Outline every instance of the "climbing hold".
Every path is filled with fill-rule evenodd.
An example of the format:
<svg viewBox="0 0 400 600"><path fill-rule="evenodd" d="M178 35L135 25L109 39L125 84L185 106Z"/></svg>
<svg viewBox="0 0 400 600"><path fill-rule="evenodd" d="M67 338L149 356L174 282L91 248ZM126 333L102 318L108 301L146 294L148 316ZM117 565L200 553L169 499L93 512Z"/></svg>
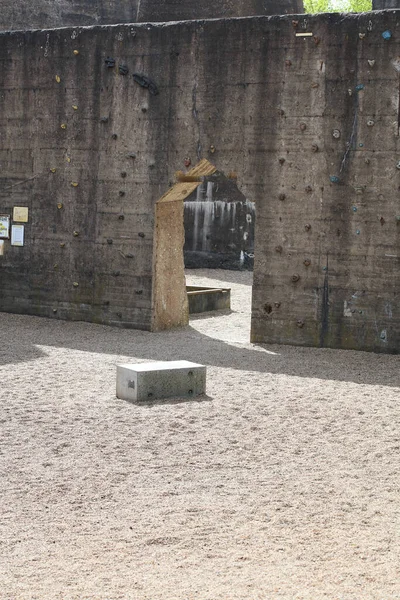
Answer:
<svg viewBox="0 0 400 600"><path fill-rule="evenodd" d="M57 309L55 308L53 308L53 313L57 313Z"/></svg>
<svg viewBox="0 0 400 600"><path fill-rule="evenodd" d="M339 177L338 177L334 175L332 176L330 176L330 181L333 183L339 183Z"/></svg>
<svg viewBox="0 0 400 600"><path fill-rule="evenodd" d="M74 231L73 233L74 237L78 237L79 235L79 231Z"/></svg>
<svg viewBox="0 0 400 600"><path fill-rule="evenodd" d="M271 314L273 309L272 310L272 305L270 304L264 304L264 312L268 313L266 314Z"/></svg>
<svg viewBox="0 0 400 600"><path fill-rule="evenodd" d="M143 290L135 290L135 294L137 295L141 295L143 294Z"/></svg>
<svg viewBox="0 0 400 600"><path fill-rule="evenodd" d="M300 279L300 275L298 274L293 274L291 278L292 282L298 282Z"/></svg>
<svg viewBox="0 0 400 600"><path fill-rule="evenodd" d="M292 20L292 23L293 27L297 27L299 23L299 21L297 20Z"/></svg>
<svg viewBox="0 0 400 600"><path fill-rule="evenodd" d="M312 230L311 229L311 225L310 224L306 224L305 226L305 230L308 231Z"/></svg>
<svg viewBox="0 0 400 600"><path fill-rule="evenodd" d="M126 172L121 172L120 174L122 178L126 178L127 174Z"/></svg>
<svg viewBox="0 0 400 600"><path fill-rule="evenodd" d="M279 108L278 113L280 116L284 116L285 115L285 111L282 109L280 109Z"/></svg>
<svg viewBox="0 0 400 600"><path fill-rule="evenodd" d="M325 266L321 269L325 272L327 271L327 267Z"/></svg>
<svg viewBox="0 0 400 600"><path fill-rule="evenodd" d="M119 192L119 196L122 197L126 196L125 195L125 191L121 190Z"/></svg>
<svg viewBox="0 0 400 600"><path fill-rule="evenodd" d="M116 316L120 318L122 318L122 313L118 312L117 314L116 312Z"/></svg>
<svg viewBox="0 0 400 600"><path fill-rule="evenodd" d="M305 131L307 129L307 125L303 122L304 123L300 123L300 129L301 131Z"/></svg>
<svg viewBox="0 0 400 600"><path fill-rule="evenodd" d="M123 221L125 218L123 214L120 214L118 217L119 220Z"/></svg>
<svg viewBox="0 0 400 600"><path fill-rule="evenodd" d="M119 73L124 76L128 75L129 71L129 68L124 64L120 64L118 68L119 69Z"/></svg>
<svg viewBox="0 0 400 600"><path fill-rule="evenodd" d="M355 91L358 92L364 89L365 87L365 85L363 84L359 84L355 87Z"/></svg>
<svg viewBox="0 0 400 600"><path fill-rule="evenodd" d="M130 154L129 152L126 156L127 158L136 159L137 156L136 153L132 152Z"/></svg>
<svg viewBox="0 0 400 600"><path fill-rule="evenodd" d="M120 275L120 271L114 271L113 270L112 275L117 277L118 276Z"/></svg>
<svg viewBox="0 0 400 600"><path fill-rule="evenodd" d="M64 123L62 124L61 125L61 129L65 130L67 127L68 126Z"/></svg>
<svg viewBox="0 0 400 600"><path fill-rule="evenodd" d="M159 91L155 83L148 77L143 74L138 73L134 73L133 76L134 81L140 85L140 86L145 88L148 89L149 93L152 95L158 95Z"/></svg>
<svg viewBox="0 0 400 600"><path fill-rule="evenodd" d="M56 75L55 78L57 83L60 83L61 81L61 79L59 75Z"/></svg>
<svg viewBox="0 0 400 600"><path fill-rule="evenodd" d="M79 283L77 282L73 282L73 286L76 287L80 286L79 285Z"/></svg>
<svg viewBox="0 0 400 600"><path fill-rule="evenodd" d="M364 147L364 144L363 143L359 143L359 147L362 147L360 148Z"/></svg>
<svg viewBox="0 0 400 600"><path fill-rule="evenodd" d="M365 33L359 33L359 37L360 39L364 39L366 35Z"/></svg>
<svg viewBox="0 0 400 600"><path fill-rule="evenodd" d="M215 153L216 149L214 145L211 145L210 147L210 151L213 155Z"/></svg>
<svg viewBox="0 0 400 600"><path fill-rule="evenodd" d="M58 269L58 265L56 262L53 266L54 270L57 270Z"/></svg>
<svg viewBox="0 0 400 600"><path fill-rule="evenodd" d="M289 67L293 64L292 63L290 60L285 60L285 66Z"/></svg>
<svg viewBox="0 0 400 600"><path fill-rule="evenodd" d="M368 120L367 122L367 126L369 127L373 127L375 123L373 120Z"/></svg>
<svg viewBox="0 0 400 600"><path fill-rule="evenodd" d="M374 66L376 61L375 60L371 60L367 59L369 60L367 61L370 67L373 67Z"/></svg>
<svg viewBox="0 0 400 600"><path fill-rule="evenodd" d="M400 222L400 215L397 215L396 217L396 221L399 222Z"/></svg>
<svg viewBox="0 0 400 600"><path fill-rule="evenodd" d="M73 53L75 56L79 55L79 51L75 49L73 52Z"/></svg>
<svg viewBox="0 0 400 600"><path fill-rule="evenodd" d="M313 39L315 46L318 46L321 40L322 39L318 36L314 36Z"/></svg>
<svg viewBox="0 0 400 600"><path fill-rule="evenodd" d="M69 157L67 157L66 160L69 164L71 162L71 158Z"/></svg>
<svg viewBox="0 0 400 600"><path fill-rule="evenodd" d="M319 83L315 82L314 81L311 85L311 87L315 89L319 87Z"/></svg>
<svg viewBox="0 0 400 600"><path fill-rule="evenodd" d="M352 209L353 212L357 212L357 210L358 210L356 206L353 206Z"/></svg>
<svg viewBox="0 0 400 600"><path fill-rule="evenodd" d="M353 91L350 87L348 90L348 95L351 96L352 96L353 92Z"/></svg>
<svg viewBox="0 0 400 600"><path fill-rule="evenodd" d="M280 158L279 161L279 162L282 166L285 162L285 158Z"/></svg>
<svg viewBox="0 0 400 600"><path fill-rule="evenodd" d="M380 219L380 223L382 227L385 223L385 220L382 216Z"/></svg>
<svg viewBox="0 0 400 600"><path fill-rule="evenodd" d="M118 137L119 136L115 133L113 133L111 137L112 137L112 139L116 140Z"/></svg>
<svg viewBox="0 0 400 600"><path fill-rule="evenodd" d="M109 121L109 117L107 116L103 116L105 117L101 117L100 122L105 123L107 123Z"/></svg>
<svg viewBox="0 0 400 600"><path fill-rule="evenodd" d="M187 169L190 165L191 167L191 159L190 157L186 157L184 160L184 164Z"/></svg>
<svg viewBox="0 0 400 600"><path fill-rule="evenodd" d="M128 253L127 255L126 253L126 258L134 258L134 255L132 253Z"/></svg>
<svg viewBox="0 0 400 600"><path fill-rule="evenodd" d="M383 39L387 40L391 39L392 35L392 34L390 30L386 30L381 34L383 38Z"/></svg>
<svg viewBox="0 0 400 600"><path fill-rule="evenodd" d="M278 308L276 309L280 308L281 304L280 302L275 302L274 304L275 308Z"/></svg>
<svg viewBox="0 0 400 600"><path fill-rule="evenodd" d="M396 168L399 169L400 169L400 160L399 160L396 165Z"/></svg>
<svg viewBox="0 0 400 600"><path fill-rule="evenodd" d="M139 237L144 238L145 237L145 233L141 232L139 232L138 235Z"/></svg>
<svg viewBox="0 0 400 600"><path fill-rule="evenodd" d="M284 193L280 193L282 194L279 194L279 199L280 201L284 201L286 199L286 195Z"/></svg>
<svg viewBox="0 0 400 600"><path fill-rule="evenodd" d="M74 187L78 187L79 183L78 185L78 182L71 182L71 186Z"/></svg>
<svg viewBox="0 0 400 600"><path fill-rule="evenodd" d="M283 248L281 248L283 247L279 245L275 247L275 251L279 253L282 253Z"/></svg>
<svg viewBox="0 0 400 600"><path fill-rule="evenodd" d="M111 58L113 57L108 57L105 59L105 63L107 67L107 68L111 68L115 67L115 59Z"/></svg>
<svg viewBox="0 0 400 600"><path fill-rule="evenodd" d="M314 152L314 153L318 152L319 148L317 144L313 144L311 147L312 152Z"/></svg>
<svg viewBox="0 0 400 600"><path fill-rule="evenodd" d="M113 244L113 240L109 238L108 240L107 238L107 244L112 245Z"/></svg>
<svg viewBox="0 0 400 600"><path fill-rule="evenodd" d="M368 164L366 165L370 164L370 159L369 158L365 158L364 160L365 164Z"/></svg>
<svg viewBox="0 0 400 600"><path fill-rule="evenodd" d="M358 234L359 236L361 232L358 228L356 231L357 236Z"/></svg>
<svg viewBox="0 0 400 600"><path fill-rule="evenodd" d="M305 190L307 193L311 193L312 192L312 188L309 184L308 186L306 186Z"/></svg>
<svg viewBox="0 0 400 600"><path fill-rule="evenodd" d="M60 243L60 247L63 248L65 247L65 243L61 242L63 243Z"/></svg>
<svg viewBox="0 0 400 600"><path fill-rule="evenodd" d="M306 267L310 266L311 264L311 260L309 259L305 259L303 263Z"/></svg>
<svg viewBox="0 0 400 600"><path fill-rule="evenodd" d="M72 107L74 110L78 110L78 106L76 105L72 105Z"/></svg>
<svg viewBox="0 0 400 600"><path fill-rule="evenodd" d="M63 207L63 203L58 203L57 206L57 208L61 210Z"/></svg>
<svg viewBox="0 0 400 600"><path fill-rule="evenodd" d="M297 322L296 323L299 328L303 328L305 323L304 322L303 320L297 320Z"/></svg>
<svg viewBox="0 0 400 600"><path fill-rule="evenodd" d="M336 129L333 129L332 134L333 138L338 139L339 139L341 135L340 130Z"/></svg>
<svg viewBox="0 0 400 600"><path fill-rule="evenodd" d="M50 172L53 173L55 173L56 172L56 168L50 168Z"/></svg>
<svg viewBox="0 0 400 600"><path fill-rule="evenodd" d="M147 112L148 108L149 107L143 106L141 109L142 112L145 113Z"/></svg>

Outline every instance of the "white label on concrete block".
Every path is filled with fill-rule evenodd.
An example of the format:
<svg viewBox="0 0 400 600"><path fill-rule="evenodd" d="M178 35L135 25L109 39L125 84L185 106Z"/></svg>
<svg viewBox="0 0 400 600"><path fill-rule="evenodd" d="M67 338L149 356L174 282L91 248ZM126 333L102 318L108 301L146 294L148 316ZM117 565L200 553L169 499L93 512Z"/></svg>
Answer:
<svg viewBox="0 0 400 600"><path fill-rule="evenodd" d="M147 401L159 398L178 397L193 397L205 393L206 387L206 367L189 361L167 361L161 362L117 365L117 387L116 394L118 398L129 401Z"/></svg>

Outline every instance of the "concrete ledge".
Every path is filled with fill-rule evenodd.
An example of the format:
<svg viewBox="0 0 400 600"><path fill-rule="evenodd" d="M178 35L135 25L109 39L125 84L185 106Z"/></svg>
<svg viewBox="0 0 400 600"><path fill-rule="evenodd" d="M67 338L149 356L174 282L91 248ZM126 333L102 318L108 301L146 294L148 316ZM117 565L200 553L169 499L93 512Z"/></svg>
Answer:
<svg viewBox="0 0 400 600"><path fill-rule="evenodd" d="M162 362L117 365L117 377L116 394L118 398L132 402L143 401L173 397L193 397L205 393L206 387L206 367L189 361L166 361Z"/></svg>
<svg viewBox="0 0 400 600"><path fill-rule="evenodd" d="M230 298L231 289L227 288L210 288L191 286L186 286L189 305L189 313L194 314L219 310L227 310L231 309Z"/></svg>

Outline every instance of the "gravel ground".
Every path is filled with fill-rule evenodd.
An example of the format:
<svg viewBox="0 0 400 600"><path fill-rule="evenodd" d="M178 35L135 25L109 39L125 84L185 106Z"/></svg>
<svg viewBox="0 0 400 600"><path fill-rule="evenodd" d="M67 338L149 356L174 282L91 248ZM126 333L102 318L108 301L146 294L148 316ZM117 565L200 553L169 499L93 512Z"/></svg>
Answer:
<svg viewBox="0 0 400 600"><path fill-rule="evenodd" d="M232 313L194 317L187 329L158 334L0 313L3 346L0 350L0 599L34 600L237 600L268 599L400 600L400 393L399 357L365 353L249 344L251 274L219 271L193 271L188 273L188 284L232 287ZM115 365L121 361L190 359L208 365L207 396L192 401L173 400L136 405L115 398Z"/></svg>

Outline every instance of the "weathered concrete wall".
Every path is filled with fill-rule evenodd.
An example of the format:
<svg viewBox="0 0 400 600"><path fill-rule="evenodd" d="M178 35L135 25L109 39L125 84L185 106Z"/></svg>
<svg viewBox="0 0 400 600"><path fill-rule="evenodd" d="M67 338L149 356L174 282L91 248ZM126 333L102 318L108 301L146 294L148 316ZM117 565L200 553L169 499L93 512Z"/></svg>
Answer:
<svg viewBox="0 0 400 600"><path fill-rule="evenodd" d="M394 9L399 9L400 7L400 0L372 0L372 4L373 10Z"/></svg>
<svg viewBox="0 0 400 600"><path fill-rule="evenodd" d="M243 17L257 15L291 14L303 12L303 4L302 0L221 0L214 2L207 0L166 0L162 1L158 0L146 0L141 2L138 14L138 21L164 21L221 18Z"/></svg>
<svg viewBox="0 0 400 600"><path fill-rule="evenodd" d="M19 0L15 3L9 0L3 0L1 7L0 20L0 30L6 31L36 29L104 24L137 22L138 0L118 0L118 2L111 2L105 0Z"/></svg>
<svg viewBox="0 0 400 600"><path fill-rule="evenodd" d="M186 158L208 157L225 174L235 170L243 193L257 204L252 336L257 341L394 351L399 350L399 257L398 159L400 18L390 11L356 15L308 15L293 24L292 17L266 17L160 25L126 26L47 32L4 34L0 36L1 180L0 213L9 212L14 205L31 207L25 248L7 247L1 263L0 309L50 315L84 318L150 328L154 205ZM157 83L159 94L153 95L133 81L132 72L143 72ZM130 76L123 76L103 63L107 55L130 67ZM310 37L296 36L296 32L314 34ZM381 35L390 30L389 40Z"/></svg>
<svg viewBox="0 0 400 600"><path fill-rule="evenodd" d="M185 264L186 268L206 268L245 269L252 270L254 262L255 205L242 194L234 180L218 175L206 179L187 199L184 206L185 240L184 252Z"/></svg>
<svg viewBox="0 0 400 600"><path fill-rule="evenodd" d="M111 2L107 0L19 0L15 2L8 0L3 0L1 7L0 20L0 30L5 31L110 24L130 23L156 21L154 22L218 18L238 17L258 15L290 14L303 12L303 0L220 0L216 2L209 0L121 0Z"/></svg>

